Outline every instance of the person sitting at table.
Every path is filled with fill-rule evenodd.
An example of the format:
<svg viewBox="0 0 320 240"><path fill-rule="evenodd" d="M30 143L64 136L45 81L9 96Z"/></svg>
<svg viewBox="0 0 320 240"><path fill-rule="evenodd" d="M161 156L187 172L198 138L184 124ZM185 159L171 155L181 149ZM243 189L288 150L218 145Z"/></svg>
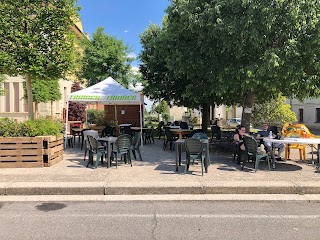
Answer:
<svg viewBox="0 0 320 240"><path fill-rule="evenodd" d="M268 123L263 123L262 128L263 126L263 130L258 132L256 138L256 139L261 141L259 142L264 145L265 149L267 149L270 153L273 160L281 160L281 158L283 154L285 146L283 143L274 143L274 147L277 148L278 148L278 156L275 156L274 152L272 148L272 143L270 142L265 142L264 143L263 138L269 137L270 132L269 125ZM275 136L273 133L272 135L273 139Z"/></svg>
<svg viewBox="0 0 320 240"><path fill-rule="evenodd" d="M237 164L240 165L241 158L242 152L243 151L245 151L244 141L243 141L245 136L250 137L251 137L247 132L246 134L246 130L244 126L240 126L234 135L234 140L237 146Z"/></svg>

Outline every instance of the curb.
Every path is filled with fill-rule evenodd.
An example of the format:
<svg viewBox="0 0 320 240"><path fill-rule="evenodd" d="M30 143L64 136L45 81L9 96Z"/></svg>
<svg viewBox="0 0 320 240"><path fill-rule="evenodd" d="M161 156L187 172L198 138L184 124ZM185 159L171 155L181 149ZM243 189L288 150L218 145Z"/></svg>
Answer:
<svg viewBox="0 0 320 240"><path fill-rule="evenodd" d="M102 182L17 182L15 183L0 183L0 196L23 195L156 195L191 194L195 195L214 194L301 194L320 194L320 183L314 182L299 183L283 182L216 182L208 184L179 182L171 182L149 183L144 182L138 183L123 183L119 182L106 184Z"/></svg>

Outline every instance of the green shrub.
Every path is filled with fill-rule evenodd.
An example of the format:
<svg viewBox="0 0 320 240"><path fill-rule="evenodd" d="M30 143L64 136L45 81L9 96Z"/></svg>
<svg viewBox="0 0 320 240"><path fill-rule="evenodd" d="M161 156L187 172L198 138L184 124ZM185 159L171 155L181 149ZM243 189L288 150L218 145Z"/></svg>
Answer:
<svg viewBox="0 0 320 240"><path fill-rule="evenodd" d="M105 114L104 110L100 110L92 109L87 111L88 117L88 122L91 124L102 125L106 126L111 124L107 122L105 118Z"/></svg>
<svg viewBox="0 0 320 240"><path fill-rule="evenodd" d="M4 136L7 137L11 136L12 137L16 137L20 136L21 128L20 124L19 124L12 120L8 118L0 118L0 136Z"/></svg>
<svg viewBox="0 0 320 240"><path fill-rule="evenodd" d="M42 118L34 120L27 120L23 122L19 123L16 122L7 118L0 118L0 136L9 137L21 137L26 136L24 137L44 136L53 135L57 136L61 134L62 129L63 125L61 121Z"/></svg>

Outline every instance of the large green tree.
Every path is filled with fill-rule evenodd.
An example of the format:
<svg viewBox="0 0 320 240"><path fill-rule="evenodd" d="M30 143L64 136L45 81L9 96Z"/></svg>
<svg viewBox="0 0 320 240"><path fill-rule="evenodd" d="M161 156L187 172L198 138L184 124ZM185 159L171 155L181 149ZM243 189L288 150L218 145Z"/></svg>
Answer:
<svg viewBox="0 0 320 240"><path fill-rule="evenodd" d="M214 8L217 16L216 25L217 33L221 39L225 65L224 70L221 74L223 82L230 82L225 86L231 98L238 97L238 102L242 104L244 108L242 119L244 126L249 127L251 113L256 97L260 101L267 101L280 92L285 96L296 97L302 99L308 96L319 96L320 56L320 17L319 13L320 2L315 0L302 1L298 0L287 0L259 1L231 0L229 1L214 1L213 10ZM232 100L236 102L237 98Z"/></svg>
<svg viewBox="0 0 320 240"><path fill-rule="evenodd" d="M160 98L170 95L172 99L181 99L187 106L198 103L203 106L203 117L207 123L207 103L225 104L229 105L238 104L244 107L243 116L243 124L248 128L255 99L266 101L281 92L286 96L302 98L319 95L319 74L320 68L319 59L320 53L319 30L320 15L318 13L320 2L315 0L306 1L290 0L276 0L272 1L260 0L198 0L191 1L185 0L173 0L167 11L167 15L164 19L162 28L151 26L142 34L141 41L144 48L141 54L142 65L141 70L145 80L154 86L147 86L146 91ZM185 88L176 88L177 84L181 85ZM156 94L151 92L156 88Z"/></svg>
<svg viewBox="0 0 320 240"><path fill-rule="evenodd" d="M92 39L86 39L83 43L84 47L84 51L82 77L87 78L89 86L93 85L105 79L110 76L116 80L123 85L128 86L130 78L131 68L130 64L134 59L129 54L131 49L125 44L120 40L113 36L104 33L104 28L98 27L96 31L92 34Z"/></svg>
<svg viewBox="0 0 320 240"><path fill-rule="evenodd" d="M69 30L77 16L78 8L76 5L76 0L42 0L21 0L17 1L13 0L2 0L0 3L0 10L1 14L0 23L0 73L4 73L10 75L20 75L25 76L26 85L28 100L28 110L30 119L34 118L32 86L31 78L42 79L48 79L64 77L73 67L73 63L75 58L74 37Z"/></svg>

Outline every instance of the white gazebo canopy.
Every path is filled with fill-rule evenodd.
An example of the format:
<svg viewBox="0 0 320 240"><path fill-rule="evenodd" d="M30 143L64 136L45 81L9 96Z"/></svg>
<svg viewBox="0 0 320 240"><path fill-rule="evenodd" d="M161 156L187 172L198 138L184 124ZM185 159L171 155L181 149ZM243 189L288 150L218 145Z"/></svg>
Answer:
<svg viewBox="0 0 320 240"><path fill-rule="evenodd" d="M106 105L140 105L140 121L141 135L142 133L142 106L143 102L141 99L140 93L132 91L124 87L116 81L111 77L108 77L108 78L94 85L84 89L68 94L67 98L66 119L66 133L68 130L68 109L69 101L82 103L87 104L91 104L100 103Z"/></svg>
<svg viewBox="0 0 320 240"><path fill-rule="evenodd" d="M72 101L84 103L94 103L98 102L107 105L126 105L130 104L137 105L141 104L141 97L139 93L130 90L124 87L112 78L108 76L108 78L94 85L84 89L68 94L67 101Z"/></svg>

